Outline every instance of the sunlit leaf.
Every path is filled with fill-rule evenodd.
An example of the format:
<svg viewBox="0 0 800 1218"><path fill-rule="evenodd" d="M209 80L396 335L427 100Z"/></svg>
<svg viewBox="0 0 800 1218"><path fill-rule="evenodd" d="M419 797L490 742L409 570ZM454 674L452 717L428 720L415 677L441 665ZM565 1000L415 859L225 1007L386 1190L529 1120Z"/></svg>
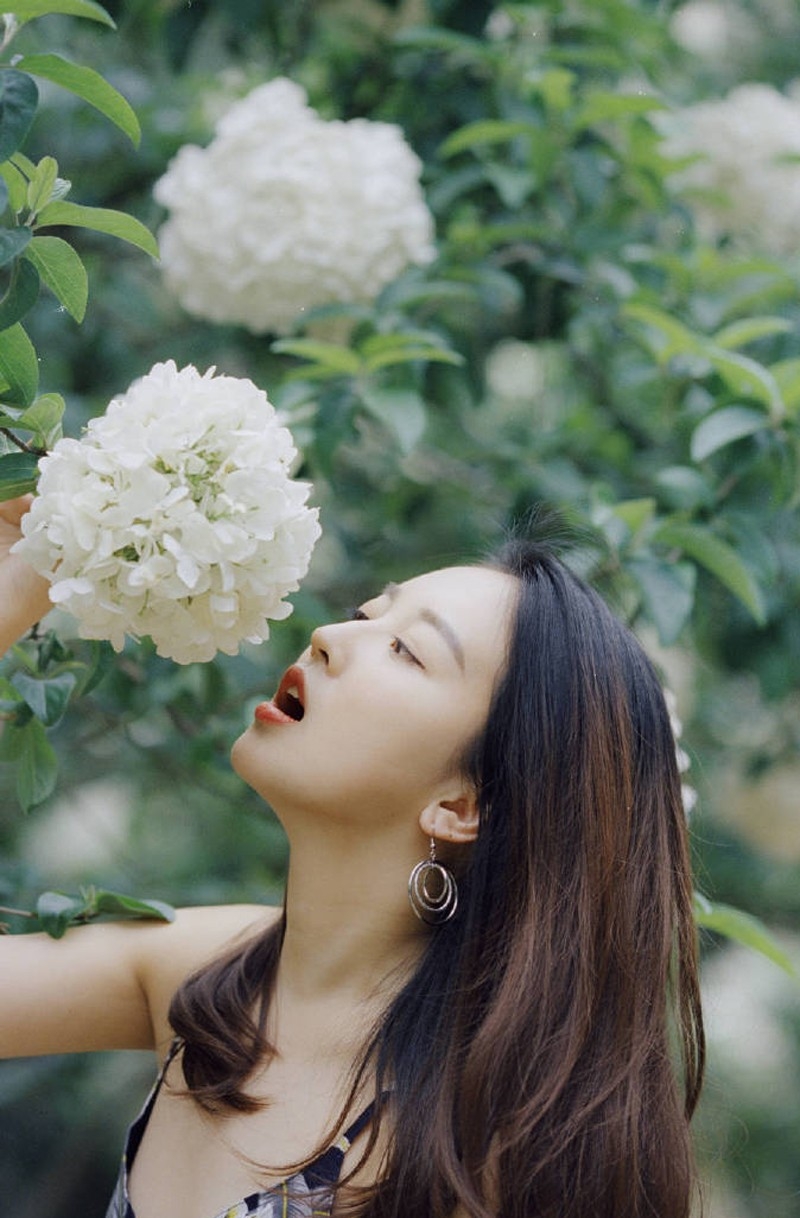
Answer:
<svg viewBox="0 0 800 1218"><path fill-rule="evenodd" d="M17 323L0 333L0 374L7 387L3 393L4 400L12 404L26 406L32 402L36 395L39 377L39 367L37 353L21 324Z"/></svg>
<svg viewBox="0 0 800 1218"><path fill-rule="evenodd" d="M155 238L145 226L133 217L121 212L110 209L90 207L65 201L53 201L39 214L36 227L61 226L75 226L114 236L130 243L157 258L158 248Z"/></svg>
<svg viewBox="0 0 800 1218"><path fill-rule="evenodd" d="M308 360L333 373L356 375L362 370L362 362L358 354L349 348L333 343L301 338L280 340L272 344L272 351Z"/></svg>
<svg viewBox="0 0 800 1218"><path fill-rule="evenodd" d="M722 935L754 950L768 958L793 977L797 977L797 973L791 960L775 940L765 925L756 917L726 904L709 901L705 896L695 892L694 901L694 913L696 922L700 927Z"/></svg>
<svg viewBox="0 0 800 1218"><path fill-rule="evenodd" d="M31 54L23 57L16 65L20 70L45 79L62 87L83 99L107 117L128 136L134 145L138 146L141 136L140 125L133 109L124 97L97 72L90 68L72 63L56 54Z"/></svg>
<svg viewBox="0 0 800 1218"><path fill-rule="evenodd" d="M737 320L726 325L713 336L713 341L717 346L727 349L735 349L762 338L789 332L793 329L792 323L785 318L773 316L764 316Z"/></svg>
<svg viewBox="0 0 800 1218"><path fill-rule="evenodd" d="M35 236L25 252L25 257L32 263L43 281L73 318L79 323L84 319L88 298L88 276L82 260L73 247L61 238L50 236Z"/></svg>
<svg viewBox="0 0 800 1218"><path fill-rule="evenodd" d="M94 0L13 0L13 12L18 21L25 22L37 17L54 13L85 18L116 28L115 22L102 6Z"/></svg>
<svg viewBox="0 0 800 1218"><path fill-rule="evenodd" d="M523 135L532 136L539 130L532 122L523 120L501 120L487 119L471 123L455 132L444 141L439 151L442 156L449 157L466 150L507 142L511 139Z"/></svg>

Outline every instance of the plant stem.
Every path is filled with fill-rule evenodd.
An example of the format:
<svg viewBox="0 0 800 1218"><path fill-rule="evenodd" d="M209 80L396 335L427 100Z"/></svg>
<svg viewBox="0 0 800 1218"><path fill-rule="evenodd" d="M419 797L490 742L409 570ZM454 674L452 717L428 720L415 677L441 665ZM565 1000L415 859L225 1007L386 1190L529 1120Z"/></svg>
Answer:
<svg viewBox="0 0 800 1218"><path fill-rule="evenodd" d="M47 449L38 448L28 444L13 433L12 431L5 427L0 427L0 433L8 439L15 445L23 451L38 456L42 456L47 455Z"/></svg>
<svg viewBox="0 0 800 1218"><path fill-rule="evenodd" d="M32 919L36 919L37 915L31 911L22 910L10 907L0 906L0 914L4 914Z"/></svg>

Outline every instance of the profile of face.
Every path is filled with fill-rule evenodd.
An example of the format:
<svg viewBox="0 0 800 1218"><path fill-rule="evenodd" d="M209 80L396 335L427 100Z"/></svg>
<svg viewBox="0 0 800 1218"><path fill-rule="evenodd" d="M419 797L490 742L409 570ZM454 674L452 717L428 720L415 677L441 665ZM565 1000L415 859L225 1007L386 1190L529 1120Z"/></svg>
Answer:
<svg viewBox="0 0 800 1218"><path fill-rule="evenodd" d="M312 635L310 646L283 678L273 701L257 708L255 721L233 746L233 767L275 810L289 828L293 817L313 815L324 822L379 830L429 811L422 830L450 840L469 840L475 833L461 804L468 790L455 762L486 722L496 681L504 669L517 588L515 577L487 567L454 567L435 571L388 588L359 608L352 619L318 628Z"/></svg>

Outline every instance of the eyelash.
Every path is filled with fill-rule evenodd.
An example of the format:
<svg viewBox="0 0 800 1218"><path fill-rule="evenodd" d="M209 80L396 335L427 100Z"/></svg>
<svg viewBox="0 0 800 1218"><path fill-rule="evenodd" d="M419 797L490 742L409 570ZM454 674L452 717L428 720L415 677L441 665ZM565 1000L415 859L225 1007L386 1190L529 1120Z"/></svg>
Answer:
<svg viewBox="0 0 800 1218"><path fill-rule="evenodd" d="M390 649L398 655L412 663L419 668L424 668L424 665L399 636L393 636L390 642ZM363 610L356 608L350 611L350 619L356 621L367 621L371 620Z"/></svg>

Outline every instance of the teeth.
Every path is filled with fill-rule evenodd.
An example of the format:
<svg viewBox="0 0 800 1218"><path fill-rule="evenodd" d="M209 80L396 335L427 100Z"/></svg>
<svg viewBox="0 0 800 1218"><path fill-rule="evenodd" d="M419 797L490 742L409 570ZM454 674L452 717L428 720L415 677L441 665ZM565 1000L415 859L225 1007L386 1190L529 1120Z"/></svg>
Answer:
<svg viewBox="0 0 800 1218"><path fill-rule="evenodd" d="M299 701L299 691L297 685L293 685L287 688L286 693L294 698Z"/></svg>

